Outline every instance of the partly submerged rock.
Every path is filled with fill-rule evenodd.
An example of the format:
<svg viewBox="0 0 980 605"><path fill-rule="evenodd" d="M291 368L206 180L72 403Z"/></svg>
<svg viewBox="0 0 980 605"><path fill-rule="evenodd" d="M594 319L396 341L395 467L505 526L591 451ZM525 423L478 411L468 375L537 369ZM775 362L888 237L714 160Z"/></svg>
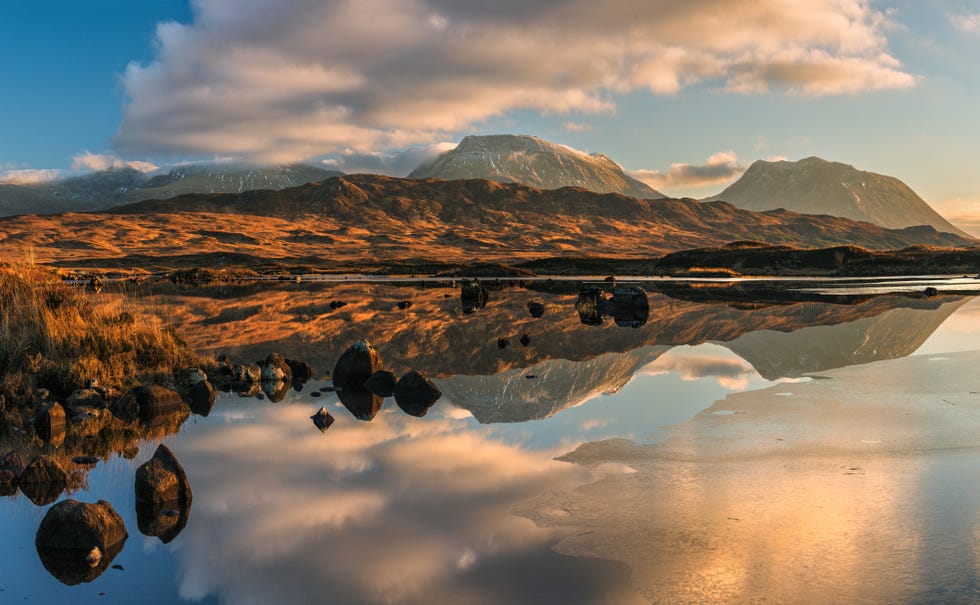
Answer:
<svg viewBox="0 0 980 605"><path fill-rule="evenodd" d="M261 384L261 389L265 396L267 396L270 402L277 403L283 400L290 389L291 383L283 381L263 381Z"/></svg>
<svg viewBox="0 0 980 605"><path fill-rule="evenodd" d="M7 469L0 469L0 496L11 496L17 493L17 476L11 471Z"/></svg>
<svg viewBox="0 0 980 605"><path fill-rule="evenodd" d="M209 380L205 379L186 387L183 391L182 394L192 413L196 415L207 417L213 408L217 397L217 392Z"/></svg>
<svg viewBox="0 0 980 605"><path fill-rule="evenodd" d="M36 417L34 425L35 431L41 440L57 446L64 442L66 426L65 416L65 410L59 403L55 402L47 406L40 411Z"/></svg>
<svg viewBox="0 0 980 605"><path fill-rule="evenodd" d="M313 368L308 362L286 358L285 361L290 368L293 380L299 382L307 382L313 378Z"/></svg>
<svg viewBox="0 0 980 605"><path fill-rule="evenodd" d="M311 418L314 424L321 432L325 432L335 421L334 417L327 411L325 407L321 407Z"/></svg>
<svg viewBox="0 0 980 605"><path fill-rule="evenodd" d="M291 367L281 355L277 353L270 353L265 360L258 362L260 370L260 377L263 382L291 382L293 377Z"/></svg>
<svg viewBox="0 0 980 605"><path fill-rule="evenodd" d="M395 376L391 371L385 370L381 370L371 375L364 385L365 389L381 397L392 397L395 387L397 381Z"/></svg>
<svg viewBox="0 0 980 605"><path fill-rule="evenodd" d="M649 301L646 292L640 287L633 286L617 288L613 291L612 299L607 302L608 313L612 315L616 324L622 327L638 328L647 322L649 315Z"/></svg>
<svg viewBox="0 0 980 605"><path fill-rule="evenodd" d="M90 410L102 409L106 407L106 403L104 398L100 392L92 388L74 390L65 401L66 412L72 417L80 413Z"/></svg>
<svg viewBox="0 0 980 605"><path fill-rule="evenodd" d="M585 325L600 325L603 323L604 299L603 291L599 288L594 286L588 286L580 290L578 299L575 305L576 310L579 314L580 322Z"/></svg>
<svg viewBox="0 0 980 605"><path fill-rule="evenodd" d="M484 308L489 300L488 290L478 282L472 282L468 280L462 280L460 288L460 297L462 308L464 313L470 313L477 309Z"/></svg>
<svg viewBox="0 0 980 605"><path fill-rule="evenodd" d="M40 507L55 502L67 486L68 475L64 469L57 460L49 456L40 456L25 467L18 478L18 484L22 492L33 502Z"/></svg>
<svg viewBox="0 0 980 605"><path fill-rule="evenodd" d="M159 538L162 543L167 544L174 540L186 526L189 516L190 504L176 508L169 508L170 504L164 505L155 505L138 502L136 504L137 523L140 533L147 536Z"/></svg>
<svg viewBox="0 0 980 605"><path fill-rule="evenodd" d="M395 386L394 395L397 405L404 411L410 415L418 417L422 417L442 395L441 391L422 371L412 370L401 378Z"/></svg>
<svg viewBox="0 0 980 605"><path fill-rule="evenodd" d="M381 397L361 388L345 388L337 392L338 397L340 401L348 410L356 418L363 421L371 421L376 415L383 405L384 399Z"/></svg>
<svg viewBox="0 0 980 605"><path fill-rule="evenodd" d="M158 419L180 413L189 414L190 409L177 391L158 385L144 385L133 389L113 403L110 408L114 416L126 422L131 422L138 419L147 424L152 424Z"/></svg>
<svg viewBox="0 0 980 605"><path fill-rule="evenodd" d="M35 538L35 545L43 565L56 579L69 586L94 580L110 565L112 560L121 550L128 536L122 519L109 503L101 500L94 504L78 502L72 499L67 499L51 507L41 522Z"/></svg>
<svg viewBox="0 0 980 605"><path fill-rule="evenodd" d="M190 506L192 494L189 482L183 468L170 449L161 443L152 458L137 469L134 484L137 502L157 506L175 505L172 508L179 508L183 506Z"/></svg>
<svg viewBox="0 0 980 605"><path fill-rule="evenodd" d="M358 389L363 389L365 383L374 373L384 369L383 361L380 355L367 340L361 340L350 347L342 354L335 366L332 376L334 386L343 389L353 388Z"/></svg>

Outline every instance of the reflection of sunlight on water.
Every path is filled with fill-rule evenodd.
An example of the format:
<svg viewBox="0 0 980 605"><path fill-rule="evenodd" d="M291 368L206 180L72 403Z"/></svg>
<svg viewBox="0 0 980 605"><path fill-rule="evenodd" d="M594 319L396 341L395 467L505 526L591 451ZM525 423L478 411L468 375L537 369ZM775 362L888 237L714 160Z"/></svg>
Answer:
<svg viewBox="0 0 980 605"><path fill-rule="evenodd" d="M978 350L980 341L980 297L973 297L943 322L913 354L924 354L922 355Z"/></svg>

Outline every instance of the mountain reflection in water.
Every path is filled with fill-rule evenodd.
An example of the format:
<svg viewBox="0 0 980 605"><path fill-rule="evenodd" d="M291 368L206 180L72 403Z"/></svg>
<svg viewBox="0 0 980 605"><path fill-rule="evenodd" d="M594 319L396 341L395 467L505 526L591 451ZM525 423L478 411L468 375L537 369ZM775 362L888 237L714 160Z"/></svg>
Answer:
<svg viewBox="0 0 980 605"><path fill-rule="evenodd" d="M132 537L111 568L90 583L68 588L47 577L37 557L19 557L44 511L20 496L0 501L5 569L1 596L81 603L129 602L138 592L145 602L298 603L602 603L752 601L942 602L924 561L946 530L924 531L901 517L932 518L930 507L951 488L948 480L925 481L918 467L947 474L976 472L976 447L968 437L977 423L977 400L961 388L963 360L943 391L913 393L909 382L929 377L925 357L888 362L914 353L949 318L978 306L965 297L880 296L850 300L708 301L647 289L647 317L589 326L580 323L577 288L491 289L486 306L464 314L457 289L358 283L301 285L276 283L143 292L142 302L171 318L178 333L196 348L251 362L273 351L312 363L317 379L295 389L276 389L276 404L229 393L221 395L207 416L105 441L95 470L74 476L67 492L80 501L109 500L121 514ZM335 361L348 345L368 338L397 376L417 367L431 376L443 394L437 406L407 410L368 392L326 390ZM132 472L162 441L174 450L194 486L194 512L140 510L132 500ZM977 579L957 540L942 576L958 603ZM975 535L976 498L961 487L944 513L958 534ZM336 421L323 433L309 419L322 405ZM817 372L834 378L771 386L773 381ZM64 445L51 451L67 459L82 446L69 431ZM827 601L811 588L839 580ZM939 441L959 449L952 459L934 450ZM880 575L881 582L859 581L862 566ZM539 318L528 312L531 300L544 306ZM878 390L886 397L871 404L866 394ZM918 442L916 420L929 427ZM898 411L912 415L901 423L891 418ZM884 550L888 539L903 562Z"/></svg>

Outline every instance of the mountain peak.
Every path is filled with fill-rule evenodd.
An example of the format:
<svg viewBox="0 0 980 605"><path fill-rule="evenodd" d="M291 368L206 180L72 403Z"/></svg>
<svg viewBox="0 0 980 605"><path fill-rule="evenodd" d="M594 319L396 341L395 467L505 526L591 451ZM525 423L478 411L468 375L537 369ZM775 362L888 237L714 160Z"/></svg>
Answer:
<svg viewBox="0 0 980 605"><path fill-rule="evenodd" d="M780 208L807 214L825 214L869 222L888 228L902 228L928 224L939 231L970 237L966 233L954 226L934 210L906 184L896 178L858 169L851 165L811 156L797 161L755 161L746 171L741 178L719 194L704 201L726 201L740 208L756 211L765 211Z"/></svg>
<svg viewBox="0 0 980 605"><path fill-rule="evenodd" d="M606 155L599 153L589 154L530 135L499 134L495 135L471 135L464 137L457 147L418 167L408 177L413 179L434 178L447 180L478 179L518 183L542 189L554 189L571 186L602 193L619 193L636 198L659 198L664 196L643 183L627 175L620 166Z"/></svg>

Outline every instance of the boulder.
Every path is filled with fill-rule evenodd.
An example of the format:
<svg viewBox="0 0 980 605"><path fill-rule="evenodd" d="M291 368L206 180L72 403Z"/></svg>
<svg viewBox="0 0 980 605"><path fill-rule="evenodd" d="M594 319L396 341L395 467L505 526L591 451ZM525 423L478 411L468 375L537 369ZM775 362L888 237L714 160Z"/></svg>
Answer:
<svg viewBox="0 0 980 605"><path fill-rule="evenodd" d="M541 302L532 301L527 304L528 311L533 318L539 318L543 316L545 311L545 307Z"/></svg>
<svg viewBox="0 0 980 605"><path fill-rule="evenodd" d="M192 499L192 494L189 482L183 468L170 449L161 443L151 459L139 467L136 472L134 485L137 502L161 507L170 506L176 509L185 506L189 507Z"/></svg>
<svg viewBox="0 0 980 605"><path fill-rule="evenodd" d="M521 345L525 347L529 346L531 340L528 334L523 334L520 339L520 341Z"/></svg>
<svg viewBox="0 0 980 605"><path fill-rule="evenodd" d="M498 349L502 350L506 348L510 343L509 339L505 338L498 338L497 343Z"/></svg>
<svg viewBox="0 0 980 605"><path fill-rule="evenodd" d="M274 382L268 381L263 381L261 384L262 393L273 403L277 403L283 400L288 392L291 386L289 382L279 381Z"/></svg>
<svg viewBox="0 0 980 605"><path fill-rule="evenodd" d="M937 296L939 293L938 289L935 287L930 286L925 288L924 293L925 296L930 297Z"/></svg>
<svg viewBox="0 0 980 605"><path fill-rule="evenodd" d="M615 289L611 300L607 302L607 312L613 316L615 322L618 326L636 328L640 327L647 322L649 315L649 301L646 293L641 287L621 287Z"/></svg>
<svg viewBox="0 0 980 605"><path fill-rule="evenodd" d="M371 421L376 415L383 405L384 399L368 391L361 388L346 388L336 392L340 401L356 419L364 421Z"/></svg>
<svg viewBox="0 0 980 605"><path fill-rule="evenodd" d="M441 390L427 377L425 373L417 370L412 370L401 378L396 384L394 395L397 405L404 411L410 415L418 417L424 416L427 412L442 395Z"/></svg>
<svg viewBox="0 0 980 605"><path fill-rule="evenodd" d="M460 297L463 310L464 313L471 313L477 309L484 308L489 300L488 290L478 282L472 282L468 280L462 280L460 290Z"/></svg>
<svg viewBox="0 0 980 605"><path fill-rule="evenodd" d="M385 370L381 370L371 375L368 380L364 382L364 388L372 393L381 397L392 397L396 383L396 377L392 372Z"/></svg>
<svg viewBox="0 0 980 605"><path fill-rule="evenodd" d="M4 455L0 460L0 469L9 470L15 477L19 477L30 461L26 454L19 450L11 450Z"/></svg>
<svg viewBox="0 0 980 605"><path fill-rule="evenodd" d="M102 394L93 388L77 389L69 395L65 402L66 411L71 417L88 410L103 409L106 407L106 402Z"/></svg>
<svg viewBox="0 0 980 605"><path fill-rule="evenodd" d="M335 309L341 308L347 305L347 303L343 301L339 301L335 300L330 302L329 305L332 310L337 310Z"/></svg>
<svg viewBox="0 0 980 605"><path fill-rule="evenodd" d="M78 502L72 499L67 499L51 507L44 516L36 534L35 545L43 565L56 579L69 586L94 580L110 565L112 560L121 550L128 536L122 519L109 503L101 500L94 504Z"/></svg>
<svg viewBox="0 0 980 605"><path fill-rule="evenodd" d="M64 442L66 425L64 408L58 403L52 403L41 410L35 418L34 427L37 434L41 440L55 445L59 445Z"/></svg>
<svg viewBox="0 0 980 605"><path fill-rule="evenodd" d="M55 501L61 494L67 486L68 475L56 459L49 456L40 456L27 465L21 473L18 479L18 484L22 492L34 503L39 506L43 506Z"/></svg>
<svg viewBox="0 0 980 605"><path fill-rule="evenodd" d="M307 382L313 378L313 367L307 362L290 359L286 358L285 361L289 367L294 381Z"/></svg>
<svg viewBox="0 0 980 605"><path fill-rule="evenodd" d="M599 288L594 286L590 286L581 289L575 307L579 315L580 322L585 325L601 325L603 322L604 298L603 291Z"/></svg>
<svg viewBox="0 0 980 605"><path fill-rule="evenodd" d="M233 380L239 383L249 384L260 383L262 376L262 371L258 364L242 364L233 366Z"/></svg>
<svg viewBox="0 0 980 605"><path fill-rule="evenodd" d="M265 360L258 362L260 370L260 379L264 382L292 382L292 369L283 357L277 353L270 353Z"/></svg>
<svg viewBox="0 0 980 605"><path fill-rule="evenodd" d="M407 300L403 301L399 301L396 305L398 309L402 310L406 310L412 306L412 302Z"/></svg>
<svg viewBox="0 0 980 605"><path fill-rule="evenodd" d="M191 411L179 393L171 389L158 385L145 385L135 388L114 402L110 408L114 416L126 422L131 422L137 419L141 420L144 424L152 424L159 419L179 413L187 414Z"/></svg>
<svg viewBox="0 0 980 605"><path fill-rule="evenodd" d="M217 391L206 377L204 379L187 386L182 389L182 395L185 401L188 405L192 413L200 416L207 417L212 409L217 397Z"/></svg>
<svg viewBox="0 0 980 605"><path fill-rule="evenodd" d="M365 383L374 373L384 369L383 361L379 353L365 340L361 340L350 347L342 354L335 366L332 376L334 386L344 389L352 388L363 389Z"/></svg>
<svg viewBox="0 0 980 605"><path fill-rule="evenodd" d="M325 407L321 407L311 418L314 424L321 432L325 432L334 422L335 420L331 414L327 411Z"/></svg>
<svg viewBox="0 0 980 605"><path fill-rule="evenodd" d="M140 533L149 537L157 537L162 543L167 544L174 540L186 526L189 517L190 505L170 509L171 504L164 506L136 502L137 523Z"/></svg>

